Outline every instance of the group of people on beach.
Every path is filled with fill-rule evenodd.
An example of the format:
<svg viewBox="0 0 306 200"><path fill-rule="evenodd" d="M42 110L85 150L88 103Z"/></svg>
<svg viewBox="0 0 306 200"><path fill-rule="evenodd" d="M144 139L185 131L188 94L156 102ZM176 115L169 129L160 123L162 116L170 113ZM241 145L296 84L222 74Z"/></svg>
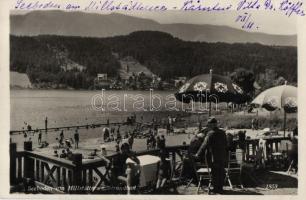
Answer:
<svg viewBox="0 0 306 200"><path fill-rule="evenodd" d="M68 149L72 148L73 143L74 144L74 148L77 149L79 148L79 143L80 139L78 129L75 129L74 138L74 139L70 137L71 138L65 138L64 133L64 132L62 129L59 135L59 137L56 137L56 141L58 141L58 148L70 148Z"/></svg>
<svg viewBox="0 0 306 200"><path fill-rule="evenodd" d="M117 140L121 141L122 140L122 136L120 132L120 124L117 128L117 131L115 127L110 127L112 128L107 127L103 128L102 133L103 137L103 141L106 142L119 141ZM127 138L128 134L127 131L124 136L124 138Z"/></svg>
<svg viewBox="0 0 306 200"><path fill-rule="evenodd" d="M120 146L120 142L121 144L123 140L127 140L130 147L131 148L133 147L134 139L134 132L126 131L125 132L123 136L121 135L120 126L120 124L116 129L114 126L110 128L111 127L107 127L109 126L103 128L102 131L103 142L111 142L115 141L116 142L115 149L116 147L116 152L120 151L119 144Z"/></svg>
<svg viewBox="0 0 306 200"><path fill-rule="evenodd" d="M73 152L71 150L73 147L74 144L74 149L78 149L79 147L80 136L79 135L78 129L75 129L74 135L74 139L70 137L71 138L65 138L64 132L65 131L61 130L58 138L57 136L56 139L57 143L58 141L57 150L54 150L54 152L53 156L57 157L62 158L72 159ZM61 149L61 152L58 152L59 149Z"/></svg>
<svg viewBox="0 0 306 200"><path fill-rule="evenodd" d="M164 135L158 136L160 135L154 136L154 134L150 134L150 135L146 140L147 150L152 149L158 148L161 149L165 148L166 144L166 139Z"/></svg>

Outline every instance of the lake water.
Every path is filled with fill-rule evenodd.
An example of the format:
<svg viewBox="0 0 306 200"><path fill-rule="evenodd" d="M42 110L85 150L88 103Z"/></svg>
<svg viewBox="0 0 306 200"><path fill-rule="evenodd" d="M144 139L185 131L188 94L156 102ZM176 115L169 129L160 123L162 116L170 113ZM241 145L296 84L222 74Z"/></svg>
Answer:
<svg viewBox="0 0 306 200"><path fill-rule="evenodd" d="M83 125L95 123L106 123L107 119L111 122L122 122L135 111L136 115L136 121L141 121L142 117L144 122L151 121L154 115L159 120L163 118L165 119L170 112L166 110L166 101L170 99L174 100L173 92L169 91L160 91L152 93L158 96L161 100L160 112L150 112L150 95L150 91L104 91L103 96L101 91L80 91L58 90L10 90L10 96L11 114L10 119L11 130L19 130L26 129L26 124L30 124L33 129L40 128L44 128L44 123L45 117L48 117L48 127L57 127ZM91 129L79 129L80 140L83 141L93 138L101 138L103 127ZM50 143L55 143L60 131L53 131L43 135L43 140L47 141ZM25 139L22 134L12 136L12 141L17 143L19 148L22 148L22 144ZM65 129L64 132L66 138L73 138L74 130L72 129L69 130ZM37 134L29 134L29 136L37 147ZM122 134L132 127L122 126L121 130ZM96 99L96 110L92 105L92 98ZM100 97L104 97L103 104L104 111L97 108L101 108L102 102ZM159 105L155 98L154 102L155 108ZM177 101L178 108L182 104ZM114 111L118 109L122 111ZM148 111L143 112L144 109Z"/></svg>
<svg viewBox="0 0 306 200"><path fill-rule="evenodd" d="M170 105L173 105L174 96L172 91L157 91L153 93L161 99L161 104L159 108L159 112L150 111L150 99L152 99L152 94L150 97L150 91L104 91L103 96L101 91L80 91L58 90L10 90L11 94L10 98L11 102L11 130L19 130L26 129L26 123L30 124L33 129L40 128L44 128L44 123L45 117L48 117L48 127L56 127L82 125L97 123L106 123L108 118L111 122L122 122L135 111L136 115L136 120L141 122L141 115L144 122L151 121L154 116L159 120L165 119L169 113L173 116L179 112L169 112ZM101 138L103 127L92 129L83 129L79 130L80 136L80 140L84 141L90 138ZM44 134L42 138L50 143L55 143L60 131L53 131L52 134ZM193 117L188 117L188 121L184 121L184 126L192 126L192 122L199 120L200 115L193 115ZM13 141L18 143L20 148L24 139L23 134L13 136ZM104 97L103 107L106 111L99 109L95 109L92 105L92 97L96 97L96 108L101 108L102 102L98 97ZM73 139L74 129L65 130L65 137ZM29 135L34 142L34 145L37 145L37 134ZM122 125L121 130L122 133L127 132L130 127ZM176 102L177 109L180 109L182 105L180 102ZM159 106L158 102L155 98L154 104L155 108ZM179 145L183 140L188 142L187 138L180 138ZM118 108L121 111L113 111ZM167 105L167 102L173 102ZM143 109L148 110L143 112ZM206 115L201 116L205 117Z"/></svg>
<svg viewBox="0 0 306 200"><path fill-rule="evenodd" d="M155 91L150 95L150 91L102 91L88 91L51 90L11 90L10 98L11 102L11 130L22 130L22 128L26 128L27 123L31 125L33 129L40 128L44 128L44 123L45 117L48 117L48 127L56 127L74 125L81 125L93 123L104 123L108 119L112 122L121 122L133 112L148 111L150 110L150 100L154 95L161 99L161 106L157 97L153 101L153 105L163 112L166 108L174 106L173 102L174 98L172 91ZM180 108L181 104L180 102L176 102L176 106ZM169 105L165 103L171 101ZM95 106L93 108L93 101Z"/></svg>

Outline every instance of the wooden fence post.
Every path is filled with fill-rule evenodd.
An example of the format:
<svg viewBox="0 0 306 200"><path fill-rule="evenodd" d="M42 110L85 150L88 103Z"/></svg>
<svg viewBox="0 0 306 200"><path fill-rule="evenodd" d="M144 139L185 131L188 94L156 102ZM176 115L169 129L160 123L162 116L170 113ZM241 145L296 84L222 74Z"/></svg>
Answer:
<svg viewBox="0 0 306 200"><path fill-rule="evenodd" d="M83 192L81 188L82 186L82 154L78 153L74 153L73 156L73 163L76 165L74 169L73 170L72 184L72 188L75 188L75 191L70 191L73 193L81 193Z"/></svg>
<svg viewBox="0 0 306 200"><path fill-rule="evenodd" d="M31 184L34 179L34 159L30 158L26 156L24 156L24 177L23 178L25 190L26 193L28 190L28 188ZM24 144L24 150L27 151L32 151L32 141L25 141Z"/></svg>
<svg viewBox="0 0 306 200"><path fill-rule="evenodd" d="M10 143L10 152L9 150L10 154L10 185L13 185L17 183L16 173L17 169L16 164L16 158L17 144L15 143Z"/></svg>
<svg viewBox="0 0 306 200"><path fill-rule="evenodd" d="M33 179L34 177L34 160L25 156L24 159L24 176L25 178L29 178ZM27 151L32 151L32 141L25 141L24 144L24 150Z"/></svg>

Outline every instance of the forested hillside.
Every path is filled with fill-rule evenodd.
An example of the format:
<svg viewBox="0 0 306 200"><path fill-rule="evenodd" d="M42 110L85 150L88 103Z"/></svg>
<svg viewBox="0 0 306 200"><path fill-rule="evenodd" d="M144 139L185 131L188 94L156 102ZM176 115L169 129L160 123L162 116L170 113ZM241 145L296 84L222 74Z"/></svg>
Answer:
<svg viewBox="0 0 306 200"><path fill-rule="evenodd" d="M130 35L104 39L105 44L111 47L113 51L119 52L121 56L131 55L149 68L154 73L160 75L165 79L172 78L176 76L184 76L191 77L198 74L204 73L208 73L210 68L214 69L215 73L223 74L225 72L231 72L237 68L246 68L257 73L264 72L266 68L274 69L279 75L285 77L288 81L295 82L297 75L297 47L291 47L267 46L263 45L246 43L248 44L207 43L203 42L186 42L173 37L167 33L157 32L139 31L141 32L135 32Z"/></svg>
<svg viewBox="0 0 306 200"><path fill-rule="evenodd" d="M62 84L74 88L81 88L88 89L93 83L93 79L96 77L97 73L106 73L110 76L116 76L120 65L119 63L112 54L108 46L103 45L102 40L91 38L67 37L53 36L19 37L11 36L10 46L10 68L12 71L25 72L27 73L32 83L47 83ZM76 68L69 69L69 64L71 60L76 63L82 66L85 70L80 70Z"/></svg>
<svg viewBox="0 0 306 200"><path fill-rule="evenodd" d="M117 77L120 66L117 58L114 53L119 54L119 57L131 56L147 67L155 74L161 76L163 80L169 80L179 76L184 76L191 77L198 74L204 73L208 73L210 68L213 68L215 73L221 74L230 73L239 68L245 68L254 72L256 76L267 68L275 70L279 76L282 76L290 82L297 82L297 47L292 47L266 46L258 44L233 44L221 43L189 42L183 41L166 33L151 31L138 31L125 36L119 36L107 38L94 38L55 36L35 36L31 37L11 36L10 46L10 71L26 72L29 76L32 83L46 83L66 85L73 88L82 88L86 89L90 88L97 73L107 73L109 77ZM79 64L80 68L72 68L68 66L71 62Z"/></svg>

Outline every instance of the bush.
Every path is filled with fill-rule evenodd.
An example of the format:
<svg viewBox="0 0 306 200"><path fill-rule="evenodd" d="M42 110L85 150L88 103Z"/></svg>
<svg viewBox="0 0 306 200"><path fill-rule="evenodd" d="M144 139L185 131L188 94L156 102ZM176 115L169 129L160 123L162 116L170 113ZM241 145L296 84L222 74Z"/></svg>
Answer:
<svg viewBox="0 0 306 200"><path fill-rule="evenodd" d="M218 116L218 119L220 123L220 127L227 127L241 129L251 129L252 121L252 119L256 116L244 115L240 115L226 114L222 116ZM257 117L259 124L259 128L261 129L269 127L270 128L274 129L283 130L284 122L284 120L283 115L272 115L271 117L269 116L259 116ZM297 121L296 114L289 114L286 121L286 129L292 130L296 125Z"/></svg>

